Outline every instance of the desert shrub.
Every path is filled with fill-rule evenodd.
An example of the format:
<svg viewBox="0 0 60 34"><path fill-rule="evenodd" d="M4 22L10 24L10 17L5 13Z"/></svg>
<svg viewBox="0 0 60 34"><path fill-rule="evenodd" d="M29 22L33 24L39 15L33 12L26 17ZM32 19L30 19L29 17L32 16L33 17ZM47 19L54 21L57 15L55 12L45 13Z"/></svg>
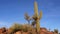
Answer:
<svg viewBox="0 0 60 34"><path fill-rule="evenodd" d="M29 25L25 24L23 25L15 23L16 24L14 24L9 28L10 32L8 33L13 34L15 32L19 31L28 32L28 30L32 30L31 26L30 28Z"/></svg>
<svg viewBox="0 0 60 34"><path fill-rule="evenodd" d="M32 32L27 33L30 34L32 34Z"/></svg>
<svg viewBox="0 0 60 34"><path fill-rule="evenodd" d="M22 28L23 32L27 32L28 30L28 26L24 24Z"/></svg>
<svg viewBox="0 0 60 34"><path fill-rule="evenodd" d="M0 28L2 29L2 33L7 31L8 30L4 27Z"/></svg>
<svg viewBox="0 0 60 34"><path fill-rule="evenodd" d="M21 24L18 24L17 23L13 24L10 28L9 27L10 33L11 34L15 32L20 31L23 29Z"/></svg>
<svg viewBox="0 0 60 34"><path fill-rule="evenodd" d="M28 31L27 28L23 28L23 32L27 32Z"/></svg>
<svg viewBox="0 0 60 34"><path fill-rule="evenodd" d="M54 32L57 33L58 33L58 29L54 29Z"/></svg>

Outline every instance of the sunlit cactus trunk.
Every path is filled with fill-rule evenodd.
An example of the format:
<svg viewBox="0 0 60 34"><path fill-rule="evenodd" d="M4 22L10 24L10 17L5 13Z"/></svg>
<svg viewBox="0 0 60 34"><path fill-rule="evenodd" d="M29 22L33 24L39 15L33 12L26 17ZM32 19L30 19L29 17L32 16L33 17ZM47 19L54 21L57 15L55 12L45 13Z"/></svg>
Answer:
<svg viewBox="0 0 60 34"><path fill-rule="evenodd" d="M40 24L38 19L37 18L36 23L37 34L40 34Z"/></svg>
<svg viewBox="0 0 60 34"><path fill-rule="evenodd" d="M35 17L36 21L35 19L36 23L36 26L37 34L41 33L40 32L40 27L39 20L38 11L37 2L35 0L34 5Z"/></svg>
<svg viewBox="0 0 60 34"><path fill-rule="evenodd" d="M40 20L42 16L42 12L41 11L39 16L38 13L38 8L36 0L34 3L34 10L35 14L34 12L34 18L33 18L36 22L36 26L37 34L40 34L40 24L39 20Z"/></svg>

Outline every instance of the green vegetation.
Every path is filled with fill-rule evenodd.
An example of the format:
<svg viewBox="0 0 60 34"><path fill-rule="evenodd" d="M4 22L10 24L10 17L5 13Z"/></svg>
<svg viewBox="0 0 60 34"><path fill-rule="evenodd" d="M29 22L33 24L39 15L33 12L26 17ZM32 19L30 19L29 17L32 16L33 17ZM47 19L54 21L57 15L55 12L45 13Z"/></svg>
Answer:
<svg viewBox="0 0 60 34"><path fill-rule="evenodd" d="M24 18L28 21L28 24L30 24L30 20L31 20L29 15L28 17L28 13L25 13L24 17L25 16Z"/></svg>
<svg viewBox="0 0 60 34"><path fill-rule="evenodd" d="M41 33L40 32L40 25L39 21L42 17L42 11L40 11L40 15L39 16L38 11L37 2L35 0L34 5L34 13L33 17L32 17L34 21L33 20L32 25L33 25L37 24L36 25L37 34Z"/></svg>
<svg viewBox="0 0 60 34"><path fill-rule="evenodd" d="M29 17L27 13L25 13L25 18L28 22L30 25L30 20L33 19L32 22L31 26L32 25L33 27L36 23L36 28L37 34L41 33L40 32L40 25L39 21L42 17L42 12L41 10L39 15L38 12L38 8L36 0L34 3L34 14L31 19L30 16Z"/></svg>
<svg viewBox="0 0 60 34"><path fill-rule="evenodd" d="M54 29L54 32L58 34L58 29Z"/></svg>
<svg viewBox="0 0 60 34"><path fill-rule="evenodd" d="M35 0L34 5L34 14L31 19L29 15L28 17L28 13L26 13L24 14L24 18L27 20L28 24L25 24L21 25L23 24L18 24L16 23L11 26L8 30L8 34L13 34L18 31L29 32L29 34L36 34L34 33L40 34L40 21L42 17L42 12L41 10L39 15L38 10L37 2ZM57 33L58 34L58 30L56 29L54 29L54 34ZM3 28L3 32L4 31L7 29ZM36 26L36 27L33 26L37 25ZM31 25L30 23L31 20ZM50 33L50 28L49 31ZM59 32L59 34L60 34L60 33Z"/></svg>
<svg viewBox="0 0 60 34"><path fill-rule="evenodd" d="M17 31L22 30L22 25L20 24L14 23L16 24L13 24L9 29L11 34L12 33L13 33Z"/></svg>
<svg viewBox="0 0 60 34"><path fill-rule="evenodd" d="M23 25L15 23L16 24L14 24L9 28L10 32L8 33L13 34L15 32L19 31L28 32L28 28L31 32L31 29L29 29L30 27L29 28L27 24L25 25L26 24Z"/></svg>

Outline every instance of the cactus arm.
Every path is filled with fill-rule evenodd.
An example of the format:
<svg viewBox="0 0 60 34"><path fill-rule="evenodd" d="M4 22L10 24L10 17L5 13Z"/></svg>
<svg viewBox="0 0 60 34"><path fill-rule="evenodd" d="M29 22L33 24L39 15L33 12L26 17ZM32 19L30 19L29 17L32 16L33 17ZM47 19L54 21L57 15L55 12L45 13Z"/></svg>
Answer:
<svg viewBox="0 0 60 34"><path fill-rule="evenodd" d="M39 19L43 18L42 17L42 11L40 11Z"/></svg>

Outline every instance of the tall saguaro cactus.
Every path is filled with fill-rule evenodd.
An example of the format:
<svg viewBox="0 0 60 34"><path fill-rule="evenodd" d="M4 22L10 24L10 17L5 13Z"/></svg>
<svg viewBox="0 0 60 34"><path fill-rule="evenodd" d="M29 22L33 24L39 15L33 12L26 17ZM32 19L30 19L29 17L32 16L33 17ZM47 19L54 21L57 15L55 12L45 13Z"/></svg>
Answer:
<svg viewBox="0 0 60 34"><path fill-rule="evenodd" d="M37 34L40 34L40 25L39 20L40 20L42 16L42 12L41 10L39 15L38 12L38 8L36 0L34 3L34 14L33 19L35 20L36 24L36 26Z"/></svg>
<svg viewBox="0 0 60 34"><path fill-rule="evenodd" d="M36 25L37 34L40 34L40 22L39 21L42 17L42 12L41 10L39 15L38 12L38 8L36 0L34 3L34 13L33 17L32 17L34 21L33 20L32 25L33 25L37 24ZM27 19L29 22L30 18L28 15L28 14L25 14L26 21Z"/></svg>

